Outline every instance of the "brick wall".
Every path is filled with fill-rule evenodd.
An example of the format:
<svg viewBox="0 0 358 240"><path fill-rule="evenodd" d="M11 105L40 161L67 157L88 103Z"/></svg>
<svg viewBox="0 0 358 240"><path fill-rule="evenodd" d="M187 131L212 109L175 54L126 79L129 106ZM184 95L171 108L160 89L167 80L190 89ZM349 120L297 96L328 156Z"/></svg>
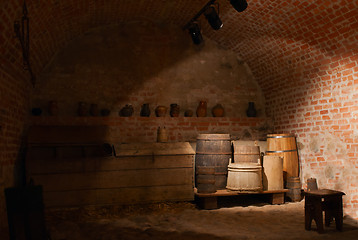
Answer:
<svg viewBox="0 0 358 240"><path fill-rule="evenodd" d="M185 111L189 109L195 112L199 102L203 100L207 101L208 109L208 116L212 116L211 109L217 104L221 104L225 110L225 117L245 117L249 102L254 102L259 117L265 116L263 95L248 66L231 51L223 49L207 38L204 46L197 47L187 40L187 35L176 26L163 24L159 25L149 21L141 21L93 29L81 37L73 41L60 51L48 66L38 76L38 83L34 89L33 107L39 107L46 110L50 101L55 100L58 104L60 116L72 116L77 115L78 102L85 102L88 108L90 104L97 104L99 108L108 108L113 116L118 116L119 111L127 104L131 104L134 108L134 116L138 116L143 103L148 103L152 113L159 104L168 107L174 102L180 106L180 116L183 116Z"/></svg>
<svg viewBox="0 0 358 240"><path fill-rule="evenodd" d="M308 177L317 177L319 187L342 190L347 194L344 198L344 207L345 213L357 218L358 196L357 176L358 171L357 152L358 135L357 128L357 107L358 99L356 94L358 74L358 34L356 30L358 25L358 2L354 1L264 1L252 1L250 8L241 15L228 14L224 17L231 21L239 18L243 24L236 28L236 32L226 32L220 36L214 33L208 35L228 48L233 49L247 61L264 92L266 99L266 112L268 116L273 118L275 131L279 133L287 132L296 133L298 141L301 165L301 180L304 184ZM237 32L241 32L249 41L228 41L238 36Z"/></svg>
<svg viewBox="0 0 358 240"><path fill-rule="evenodd" d="M312 1L307 0L269 1L250 0L248 9L241 13L235 12L227 1L220 1L220 14L225 27L217 31L211 30L201 16L201 21L204 35L225 47L232 50L246 62L263 90L266 98L266 113L275 120L276 132L292 132L297 134L300 150L303 181L307 176L317 177L321 187L326 187L344 190L347 194L344 198L345 212L355 218L358 218L357 153L357 96L356 92L357 78L357 16L358 2L346 0ZM35 73L40 73L57 51L61 50L73 39L92 28L112 24L118 24L124 21L143 19L155 19L159 22L172 23L182 27L207 1L104 1L86 1L76 0L50 1L28 1L29 14L32 19L32 56ZM1 62L7 62L21 70L21 54L13 38L13 21L21 16L21 1L1 1L0 24L0 50ZM12 88L5 87L5 91Z"/></svg>
<svg viewBox="0 0 358 240"><path fill-rule="evenodd" d="M102 117L82 117L60 116L35 116L31 118L31 125L54 126L62 125L75 126L81 125L90 126L106 125L110 127L109 136L107 136L108 141L113 144L120 143L143 142L157 142L157 127L166 128L169 142L186 141L195 142L199 133L230 133L232 139L249 140L261 140L265 139L266 134L273 130L270 127L271 123L269 119L263 118L250 118L244 117L240 118L220 117L166 117L120 117L116 116Z"/></svg>

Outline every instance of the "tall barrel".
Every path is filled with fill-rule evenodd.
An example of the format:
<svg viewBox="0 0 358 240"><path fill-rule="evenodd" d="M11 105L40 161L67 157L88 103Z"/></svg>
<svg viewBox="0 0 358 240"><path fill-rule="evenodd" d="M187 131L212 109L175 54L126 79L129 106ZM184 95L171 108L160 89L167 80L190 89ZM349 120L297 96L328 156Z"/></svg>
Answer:
<svg viewBox="0 0 358 240"><path fill-rule="evenodd" d="M227 167L229 163L229 159L231 158L232 154L230 138L230 134L199 134L197 138L196 149L195 165L196 171L196 185L198 188L197 180L201 178L200 170L204 167L214 167L215 170L213 174L215 177L215 185L216 189L225 189L227 181ZM197 190L200 191L200 189Z"/></svg>
<svg viewBox="0 0 358 240"><path fill-rule="evenodd" d="M260 158L260 148L259 146L239 145L234 145L234 162L237 163L257 163Z"/></svg>
<svg viewBox="0 0 358 240"><path fill-rule="evenodd" d="M287 183L287 179L291 177L299 177L298 155L295 136L291 134L268 134L267 137L267 148L266 155L277 155L283 157L283 172L284 182Z"/></svg>

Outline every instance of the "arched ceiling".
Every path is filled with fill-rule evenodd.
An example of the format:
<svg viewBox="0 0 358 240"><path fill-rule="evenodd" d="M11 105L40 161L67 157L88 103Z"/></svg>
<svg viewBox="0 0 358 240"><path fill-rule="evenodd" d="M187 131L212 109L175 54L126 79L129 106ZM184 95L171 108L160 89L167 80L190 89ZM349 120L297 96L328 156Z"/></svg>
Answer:
<svg viewBox="0 0 358 240"><path fill-rule="evenodd" d="M229 0L216 0L220 5L220 17L224 24L223 28L217 31L211 29L202 15L199 19L202 27L203 35L236 52L242 59L248 63L255 77L263 89L266 96L270 95L274 89L284 88L287 80L294 82L315 71L322 71L323 65L332 58L348 51L356 51L358 39L357 35L358 19L358 0L248 0L248 8L243 12L239 13L230 5ZM136 1L130 0L27 0L27 4L31 23L31 60L36 73L40 72L59 50L68 44L72 39L80 36L92 28L106 25L123 23L136 20L149 20L159 23L170 23L178 26L178 31L204 6L208 0L140 0ZM2 33L0 37L0 44L1 62L21 66L21 54L19 45L14 37L13 28L14 20L22 18L22 1L2 0L0 4L0 29ZM191 40L188 34L188 42Z"/></svg>

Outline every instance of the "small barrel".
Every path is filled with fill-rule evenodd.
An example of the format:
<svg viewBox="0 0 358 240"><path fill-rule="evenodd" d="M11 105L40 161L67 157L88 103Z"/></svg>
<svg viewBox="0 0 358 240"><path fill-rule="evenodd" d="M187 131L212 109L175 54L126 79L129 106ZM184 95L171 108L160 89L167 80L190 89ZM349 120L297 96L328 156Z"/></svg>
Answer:
<svg viewBox="0 0 358 240"><path fill-rule="evenodd" d="M284 182L286 186L289 177L298 177L299 175L298 155L295 136L291 134L268 134L267 137L267 148L266 155L275 155L283 157L283 168Z"/></svg>
<svg viewBox="0 0 358 240"><path fill-rule="evenodd" d="M231 190L248 191L262 191L262 166L258 163L231 163L228 167L228 179L226 188Z"/></svg>
<svg viewBox="0 0 358 240"><path fill-rule="evenodd" d="M260 158L260 148L259 146L239 145L234 145L234 162L237 163L257 163Z"/></svg>
<svg viewBox="0 0 358 240"><path fill-rule="evenodd" d="M267 155L263 157L263 190L282 190L284 186L283 183L283 158L279 156L273 156L275 155L269 156Z"/></svg>
<svg viewBox="0 0 358 240"><path fill-rule="evenodd" d="M216 190L221 189L225 189L227 181L227 167L232 154L230 138L230 134L199 134L197 138L196 149L195 163L196 171L201 167L214 167L215 171L213 175L215 176L215 182Z"/></svg>
<svg viewBox="0 0 358 240"><path fill-rule="evenodd" d="M298 177L289 177L287 181L287 187L289 191L286 196L292 201L295 202L301 201L301 185L300 178Z"/></svg>

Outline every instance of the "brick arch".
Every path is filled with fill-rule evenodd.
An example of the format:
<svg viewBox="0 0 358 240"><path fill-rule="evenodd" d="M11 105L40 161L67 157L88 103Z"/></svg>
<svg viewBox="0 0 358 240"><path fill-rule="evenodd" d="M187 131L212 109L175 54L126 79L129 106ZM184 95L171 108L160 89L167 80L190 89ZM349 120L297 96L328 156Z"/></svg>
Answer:
<svg viewBox="0 0 358 240"><path fill-rule="evenodd" d="M200 16L203 34L223 46L236 52L249 66L254 76L265 93L267 115L274 118L275 130L279 132L292 132L297 134L301 148L301 155L303 178L310 176L319 178L319 185L343 190L347 193L345 207L352 216L357 218L358 180L357 173L358 149L358 97L356 93L358 88L358 1L340 0L318 1L300 0L274 0L270 1L258 0L248 0L250 8L239 14L232 8L227 0L217 0L221 5L220 14L225 26L218 31L212 30ZM135 19L149 19L176 24L179 30L207 1L180 1L154 0L150 1L114 0L99 1L91 0L28 0L29 15L31 19L31 58L35 73L40 73L58 51L65 47L70 41L80 36L92 28L129 21ZM16 102L15 107L3 106L0 117L4 118L4 112L11 116L5 121L10 122L8 134L16 143L1 157L7 161L17 155L22 122L26 117L26 107L31 91L27 73L23 71L20 48L17 40L13 38L13 21L21 17L21 1L4 1L0 2L0 55L1 91L9 93L5 98L10 102ZM16 97L15 92L20 92L22 97ZM335 147L334 142L340 143Z"/></svg>

